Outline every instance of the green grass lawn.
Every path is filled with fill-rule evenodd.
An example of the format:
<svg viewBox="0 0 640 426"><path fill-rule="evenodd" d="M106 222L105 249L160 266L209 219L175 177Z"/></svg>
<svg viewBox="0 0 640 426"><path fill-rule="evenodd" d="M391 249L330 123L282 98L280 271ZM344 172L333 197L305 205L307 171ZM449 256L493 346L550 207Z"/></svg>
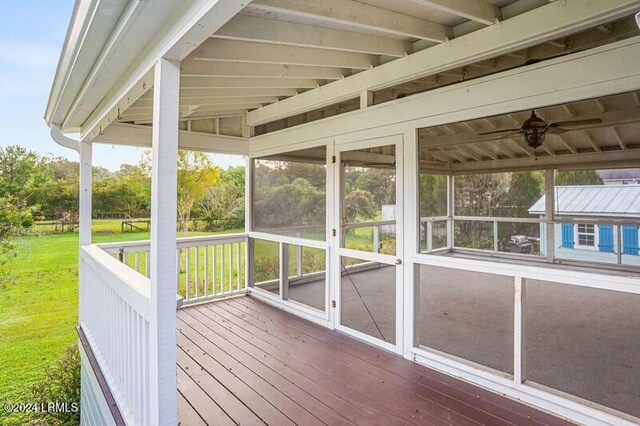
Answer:
<svg viewBox="0 0 640 426"><path fill-rule="evenodd" d="M0 288L0 393L0 402L30 402L29 387L44 377L45 368L55 362L67 346L75 343L77 338L76 332L78 304L78 234L50 234L46 235L24 237L19 242L19 256L12 265L10 278ZM93 243L149 239L149 232L120 232L120 220L95 220L93 228ZM0 409L0 424L23 424L25 419L15 416L8 416ZM189 235L201 235L204 233L190 233Z"/></svg>

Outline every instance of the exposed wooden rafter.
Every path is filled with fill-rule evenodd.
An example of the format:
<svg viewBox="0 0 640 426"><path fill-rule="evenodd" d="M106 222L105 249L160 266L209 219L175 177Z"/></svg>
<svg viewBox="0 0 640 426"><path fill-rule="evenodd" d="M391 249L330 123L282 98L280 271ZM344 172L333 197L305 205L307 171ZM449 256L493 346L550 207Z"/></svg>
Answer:
<svg viewBox="0 0 640 426"><path fill-rule="evenodd" d="M250 16L237 15L212 36L215 38L273 43L286 45L328 49L369 54L384 55L395 57L401 57L413 50L409 42L376 36L295 23L274 20Z"/></svg>
<svg viewBox="0 0 640 426"><path fill-rule="evenodd" d="M408 0L414 3L428 6L435 9L478 22L485 25L492 25L497 20L501 18L500 8L484 0Z"/></svg>
<svg viewBox="0 0 640 426"><path fill-rule="evenodd" d="M223 77L246 78L283 78L335 80L343 78L346 73L342 70L337 68L325 67L293 66L270 64L251 64L217 61L204 61L188 59L181 63L181 75L184 77Z"/></svg>
<svg viewBox="0 0 640 426"><path fill-rule="evenodd" d="M307 17L312 17L331 23L344 24L359 28L437 42L443 42L454 36L451 28L444 25L389 10L350 0L254 0L247 8L256 9L270 13Z"/></svg>
<svg viewBox="0 0 640 426"><path fill-rule="evenodd" d="M290 46L253 42L218 39L209 39L189 55L189 59L224 61L251 63L290 65L359 69L364 70L379 64L379 59L375 55L359 53L321 49L311 49L304 47Z"/></svg>

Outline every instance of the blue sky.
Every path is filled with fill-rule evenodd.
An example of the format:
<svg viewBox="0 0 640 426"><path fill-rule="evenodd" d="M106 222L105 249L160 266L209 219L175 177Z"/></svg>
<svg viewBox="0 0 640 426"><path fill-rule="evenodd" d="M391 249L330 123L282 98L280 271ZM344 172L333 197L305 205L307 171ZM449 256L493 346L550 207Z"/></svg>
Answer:
<svg viewBox="0 0 640 426"><path fill-rule="evenodd" d="M48 128L43 118L50 89L73 6L73 0L0 0L0 146L20 144L40 153L67 157L77 161L77 153L59 146L51 140ZM111 170L115 170L123 163L136 163L144 150L137 148L97 145L94 149L94 164L106 167ZM213 161L220 166L239 165L245 164L239 156L213 155Z"/></svg>

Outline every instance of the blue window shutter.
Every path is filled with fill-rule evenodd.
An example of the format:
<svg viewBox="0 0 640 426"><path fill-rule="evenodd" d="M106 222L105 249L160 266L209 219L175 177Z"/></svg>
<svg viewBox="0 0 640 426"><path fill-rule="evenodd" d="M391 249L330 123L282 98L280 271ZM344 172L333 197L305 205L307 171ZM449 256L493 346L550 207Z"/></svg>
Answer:
<svg viewBox="0 0 640 426"><path fill-rule="evenodd" d="M599 252L605 252L611 253L614 251L613 244L613 225L598 225L599 241Z"/></svg>
<svg viewBox="0 0 640 426"><path fill-rule="evenodd" d="M623 254L638 255L639 253L638 230L638 226L622 226L623 250Z"/></svg>
<svg viewBox="0 0 640 426"><path fill-rule="evenodd" d="M562 247L565 248L574 248L574 241L573 224L569 224L563 223L562 226Z"/></svg>

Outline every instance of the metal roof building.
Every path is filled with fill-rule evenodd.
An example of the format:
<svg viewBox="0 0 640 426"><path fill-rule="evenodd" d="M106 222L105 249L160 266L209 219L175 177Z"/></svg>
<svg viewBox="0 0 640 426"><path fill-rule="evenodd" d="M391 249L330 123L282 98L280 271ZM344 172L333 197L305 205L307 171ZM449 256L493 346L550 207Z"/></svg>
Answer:
<svg viewBox="0 0 640 426"><path fill-rule="evenodd" d="M555 208L556 214L563 215L596 216L621 217L638 217L640 213L640 185L585 185L581 186L556 186ZM529 214L543 215L545 211L545 199L543 195L529 210Z"/></svg>

